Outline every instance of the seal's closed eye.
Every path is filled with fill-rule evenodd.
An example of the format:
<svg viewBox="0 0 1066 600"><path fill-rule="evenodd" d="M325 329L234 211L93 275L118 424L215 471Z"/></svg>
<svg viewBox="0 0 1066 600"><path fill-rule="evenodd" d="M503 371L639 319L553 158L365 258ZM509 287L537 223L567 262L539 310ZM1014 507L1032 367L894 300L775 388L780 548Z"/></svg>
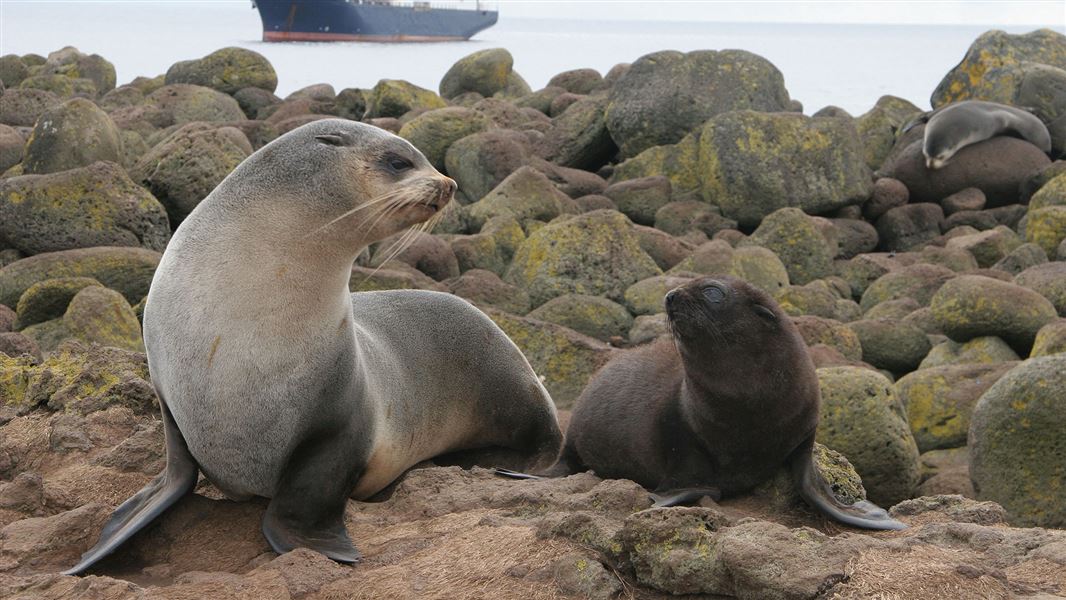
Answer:
<svg viewBox="0 0 1066 600"><path fill-rule="evenodd" d="M389 169L395 172L402 172L414 168L414 165L412 161L404 157L394 154L389 154L384 157L384 163L387 165Z"/></svg>
<svg viewBox="0 0 1066 600"><path fill-rule="evenodd" d="M771 322L776 322L777 318L776 314L770 309L762 305L758 304L753 304L753 311L759 316Z"/></svg>

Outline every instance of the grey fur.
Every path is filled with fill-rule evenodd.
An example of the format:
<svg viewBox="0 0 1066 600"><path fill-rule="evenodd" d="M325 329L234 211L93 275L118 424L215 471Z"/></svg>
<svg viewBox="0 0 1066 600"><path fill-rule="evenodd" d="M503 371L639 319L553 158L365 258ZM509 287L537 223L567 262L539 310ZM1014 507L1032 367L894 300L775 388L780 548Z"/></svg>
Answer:
<svg viewBox="0 0 1066 600"><path fill-rule="evenodd" d="M1011 106L992 102L969 100L948 105L927 114L923 143L923 151L928 168L939 169L962 148L1001 135L1019 137L1033 144L1046 153L1051 153L1051 139L1047 128L1041 120L1030 112Z"/></svg>
<svg viewBox="0 0 1066 600"><path fill-rule="evenodd" d="M249 157L196 208L176 232L157 269L145 307L144 334L152 378L197 467L218 487L235 500L256 496L273 498L264 521L264 534L279 553L305 545L346 563L359 557L342 526L345 498L368 499L419 461L448 454L458 462L531 468L553 464L562 441L551 398L519 350L491 320L463 299L429 291L348 292L352 262L366 245L428 218L440 207L426 208L431 198L450 198L455 184L439 174L411 144L383 130L345 120L320 120L291 131ZM384 194L400 192L391 212L353 210ZM393 173L381 158L391 156L410 161L412 168ZM90 553L71 572L80 572L103 556ZM102 538L97 548L116 542ZM180 462L179 451L167 460Z"/></svg>

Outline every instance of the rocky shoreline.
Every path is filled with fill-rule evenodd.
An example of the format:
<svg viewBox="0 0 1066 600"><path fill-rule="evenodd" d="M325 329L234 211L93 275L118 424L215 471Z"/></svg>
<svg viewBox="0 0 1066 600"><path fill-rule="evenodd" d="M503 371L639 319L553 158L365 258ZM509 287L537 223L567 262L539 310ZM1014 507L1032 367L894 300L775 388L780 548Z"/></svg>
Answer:
<svg viewBox="0 0 1066 600"><path fill-rule="evenodd" d="M478 51L452 66L435 92L398 80L338 91L325 82L277 98L277 75L265 57L230 47L119 86L109 61L68 47L48 55L0 56L0 598L663 598L686 593L711 598L1066 598L1066 160L1066 46L1066 36L1041 29L1024 35L983 33L932 94L933 107L975 98L1028 108L1048 126L1051 156L1022 139L1000 136L964 148L941 170L927 170L922 152L923 125L902 131L922 111L906 100L887 95L856 118L831 105L806 116L774 65L745 50L658 52L601 74L589 68L559 73L543 90L530 90L503 48ZM669 290L701 274L731 273L772 294L798 326L816 363L821 387L820 462L842 497L869 498L912 527L902 532L863 533L828 522L802 505L783 472L750 494L688 508L652 508L646 493L633 482L584 475L522 483L494 478L487 470L421 465L368 503L349 502L345 522L366 560L347 568L305 549L277 557L259 533L262 502L230 503L204 479L192 495L83 579L57 575L94 542L108 513L162 469L163 436L139 330L144 297L172 231L237 164L278 136L310 121L337 117L368 122L407 138L460 187L438 227L396 253L392 238L370 247L352 268L351 290L428 289L454 293L482 308L520 347L555 399L563 422L590 376L614 354L667 333L661 298Z"/></svg>

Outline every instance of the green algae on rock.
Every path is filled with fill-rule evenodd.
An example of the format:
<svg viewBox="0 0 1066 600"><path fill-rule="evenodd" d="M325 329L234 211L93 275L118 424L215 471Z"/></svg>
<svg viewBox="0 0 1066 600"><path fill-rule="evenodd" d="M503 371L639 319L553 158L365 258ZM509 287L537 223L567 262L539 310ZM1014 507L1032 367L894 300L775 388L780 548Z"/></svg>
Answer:
<svg viewBox="0 0 1066 600"><path fill-rule="evenodd" d="M700 186L699 141L699 128L684 137L678 143L653 146L630 158L616 165L611 178L612 182L617 182L644 177L661 175L668 178L676 192L689 192L698 191Z"/></svg>
<svg viewBox="0 0 1066 600"><path fill-rule="evenodd" d="M1030 358L1042 356L1049 356L1055 354L1066 353L1066 319L1061 319L1047 324L1038 331L1032 350L1030 354Z"/></svg>
<svg viewBox="0 0 1066 600"><path fill-rule="evenodd" d="M455 142L465 137L488 129L492 125L490 120L474 110L461 107L446 107L425 112L404 124L400 130L399 135L410 142L424 154L429 162L438 170L446 173L445 158L448 148Z"/></svg>
<svg viewBox="0 0 1066 600"><path fill-rule="evenodd" d="M601 297L578 294L567 294L553 298L526 315L530 318L553 323L567 327L585 335L607 342L614 337L624 337L633 324L633 316L621 305Z"/></svg>
<svg viewBox="0 0 1066 600"><path fill-rule="evenodd" d="M974 338L963 343L958 343L949 339L934 346L919 365L919 369L925 369L950 365L973 364L991 364L1016 361L1022 360L1008 344L998 337L994 336L984 336Z"/></svg>
<svg viewBox="0 0 1066 600"><path fill-rule="evenodd" d="M1022 356L1027 356L1037 332L1042 326L1058 318L1054 305L1038 293L1022 286L978 275L961 275L945 283L931 299L930 304L936 323L947 336L958 342L964 342L976 337L987 336L999 336Z"/></svg>
<svg viewBox="0 0 1066 600"><path fill-rule="evenodd" d="M546 176L536 169L527 166L518 169L477 202L462 208L462 213L466 222L471 230L480 230L485 223L495 217L511 217L520 222L530 219L549 221L562 214L578 212L573 200L558 190Z"/></svg>
<svg viewBox="0 0 1066 600"><path fill-rule="evenodd" d="M21 296L17 305L18 324L19 328L23 328L54 319L62 317L74 296L84 288L92 286L104 287L95 279L90 277L61 277L46 280L33 284Z"/></svg>
<svg viewBox="0 0 1066 600"><path fill-rule="evenodd" d="M152 277L161 257L159 253L144 248L124 247L97 247L62 251L40 254L14 262L0 269L0 304L15 307L23 293L37 282L60 277L92 277L107 287L120 292L130 303L136 303L147 294Z"/></svg>
<svg viewBox="0 0 1066 600"><path fill-rule="evenodd" d="M1014 525L1061 528L1066 526L1066 505L1062 501L1066 488L1066 439L1063 435L1066 426L1066 354L1027 359L1002 377L982 395L974 410L969 435L971 477L979 499L996 501L1008 511Z"/></svg>
<svg viewBox="0 0 1066 600"><path fill-rule="evenodd" d="M825 237L811 218L798 208L781 208L766 216L755 231L746 239L740 245L752 245L767 248L775 253L787 269L790 283L797 285L802 285L833 273L833 252Z"/></svg>
<svg viewBox="0 0 1066 600"><path fill-rule="evenodd" d="M198 59L178 62L171 66L165 76L165 84L192 84L211 88L226 94L233 94L243 88L256 87L274 93L278 82L277 74L268 60L259 53L244 48L234 47L225 47Z"/></svg>
<svg viewBox="0 0 1066 600"><path fill-rule="evenodd" d="M441 80L439 87L440 97L451 99L468 92L475 92L485 97L490 97L503 90L508 86L513 67L513 58L509 51L503 48L490 48L472 53L460 59L450 67Z"/></svg>
<svg viewBox="0 0 1066 600"><path fill-rule="evenodd" d="M367 97L367 106L364 118L399 117L413 109L432 109L443 108L448 105L440 96L429 90L417 86L404 80L383 79L376 84Z"/></svg>
<svg viewBox="0 0 1066 600"><path fill-rule="evenodd" d="M1050 256L1054 256L1059 245L1066 237L1066 206L1055 205L1029 211L1026 218L1025 241L1036 243Z"/></svg>

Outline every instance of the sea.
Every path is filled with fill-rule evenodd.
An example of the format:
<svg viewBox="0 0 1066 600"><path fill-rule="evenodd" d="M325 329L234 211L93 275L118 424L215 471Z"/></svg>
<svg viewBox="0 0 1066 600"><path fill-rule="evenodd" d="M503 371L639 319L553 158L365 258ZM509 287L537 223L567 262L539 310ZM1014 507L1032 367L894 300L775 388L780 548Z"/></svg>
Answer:
<svg viewBox="0 0 1066 600"><path fill-rule="evenodd" d="M115 65L120 84L141 75L155 77L177 61L198 58L226 45L248 48L267 56L278 72L280 97L313 83L330 83L338 90L347 87L369 88L382 78L405 80L436 91L442 76L457 59L482 48L505 47L514 57L514 68L535 90L545 85L554 74L570 69L590 67L605 73L613 66L659 50L742 49L764 56L781 70L791 96L801 101L808 115L827 105L836 105L856 116L870 109L881 95L892 94L928 109L930 95L943 76L960 61L974 39L989 28L1021 34L1036 27L1013 26L739 23L612 20L607 2L602 20L511 18L503 5L498 24L465 42L405 44L353 43L262 43L261 20L249 0L97 1L0 0L0 54L47 53L68 45L104 56ZM650 15L655 12L655 2L647 2Z"/></svg>

